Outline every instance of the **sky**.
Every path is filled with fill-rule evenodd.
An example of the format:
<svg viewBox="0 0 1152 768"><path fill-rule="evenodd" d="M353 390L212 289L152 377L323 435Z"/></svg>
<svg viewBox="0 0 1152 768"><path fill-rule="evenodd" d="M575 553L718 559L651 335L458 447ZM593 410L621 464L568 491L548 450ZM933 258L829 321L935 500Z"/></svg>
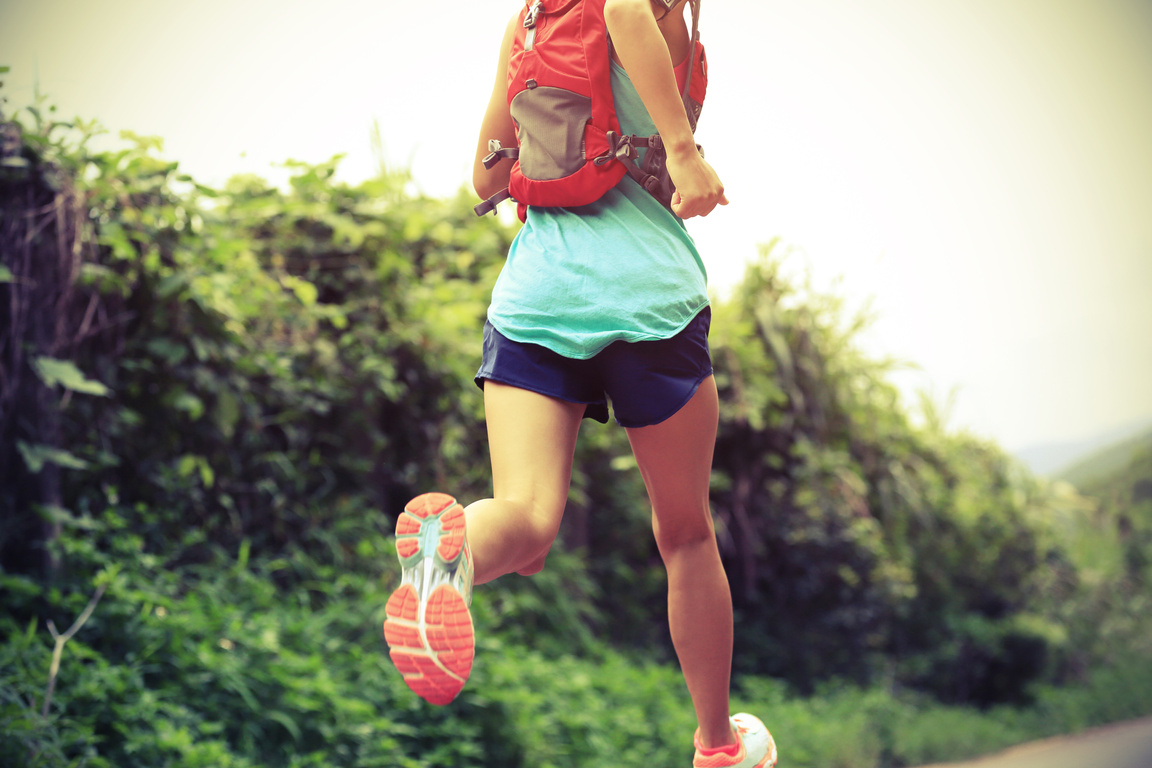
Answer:
<svg viewBox="0 0 1152 768"><path fill-rule="evenodd" d="M866 354L907 364L891 377L912 404L922 391L947 408L948 424L1017 451L1041 444L1078 441L1152 420L1152 0L708 0L702 5L701 35L709 53L710 85L698 135L732 203L690 224L718 296L734 285L762 245L777 238L787 271L876 318L858 340ZM319 162L343 152L340 176L351 183L373 175L381 164L370 140L377 125L386 164L410 169L420 190L450 196L468 182L480 118L495 79L499 36L519 0L358 1L172 0L0 0L0 62L8 111L31 103L38 87L62 117L96 119L110 130L110 144L121 129L164 138L163 153L202 183L219 185L236 172L254 173L282 183L287 159Z"/></svg>

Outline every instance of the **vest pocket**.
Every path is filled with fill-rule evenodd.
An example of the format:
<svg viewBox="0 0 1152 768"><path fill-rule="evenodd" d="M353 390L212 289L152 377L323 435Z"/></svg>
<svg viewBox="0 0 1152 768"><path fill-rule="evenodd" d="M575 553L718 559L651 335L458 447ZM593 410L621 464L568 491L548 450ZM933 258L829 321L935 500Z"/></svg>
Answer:
<svg viewBox="0 0 1152 768"><path fill-rule="evenodd" d="M510 111L517 128L520 171L526 178L536 180L552 180L566 177L579 170L585 162L584 134L586 125L591 119L591 99L566 89L547 86L534 86L521 91L511 100Z"/></svg>

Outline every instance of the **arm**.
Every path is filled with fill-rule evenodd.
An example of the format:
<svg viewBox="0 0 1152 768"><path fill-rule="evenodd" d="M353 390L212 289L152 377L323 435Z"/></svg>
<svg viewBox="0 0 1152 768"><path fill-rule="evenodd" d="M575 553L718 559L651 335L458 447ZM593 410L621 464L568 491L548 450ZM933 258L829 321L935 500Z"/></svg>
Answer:
<svg viewBox="0 0 1152 768"><path fill-rule="evenodd" d="M672 61L649 0L606 0L605 18L614 48L662 138L667 151L667 167L676 190L672 202L672 210L683 218L709 214L717 204L727 204L723 186L714 170L699 154L676 83Z"/></svg>
<svg viewBox="0 0 1152 768"><path fill-rule="evenodd" d="M473 187L482 200L507 187L512 163L508 161L499 162L490 170L484 168L482 161L488 154L488 143L490 139L498 139L504 147L516 147L515 127L510 114L507 99L507 79L508 63L512 42L520 21L518 13L512 19L506 28L500 51L495 83L481 126L473 168Z"/></svg>

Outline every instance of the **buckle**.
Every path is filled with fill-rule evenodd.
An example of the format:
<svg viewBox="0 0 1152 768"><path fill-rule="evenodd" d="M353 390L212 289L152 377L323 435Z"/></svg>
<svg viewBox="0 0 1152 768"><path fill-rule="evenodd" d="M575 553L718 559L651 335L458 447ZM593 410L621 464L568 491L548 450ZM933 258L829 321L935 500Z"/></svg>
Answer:
<svg viewBox="0 0 1152 768"><path fill-rule="evenodd" d="M533 4L526 15L522 26L527 29L532 29L536 27L538 14L543 10L541 0L536 0Z"/></svg>
<svg viewBox="0 0 1152 768"><path fill-rule="evenodd" d="M613 156L621 160L626 160L636 154L632 143L634 136L627 136L615 137L617 140L614 145Z"/></svg>

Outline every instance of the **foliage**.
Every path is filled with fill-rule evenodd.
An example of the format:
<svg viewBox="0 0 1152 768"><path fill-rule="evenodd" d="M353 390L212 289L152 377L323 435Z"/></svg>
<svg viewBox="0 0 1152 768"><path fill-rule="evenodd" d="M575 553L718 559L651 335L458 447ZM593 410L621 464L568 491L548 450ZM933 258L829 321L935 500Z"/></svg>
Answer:
<svg viewBox="0 0 1152 768"><path fill-rule="evenodd" d="M1152 450L1152 435L1144 435L1141 439L1121 446L1127 455L1125 460L1114 459L1114 468L1109 468L1107 463L1096 461L1084 464L1075 475L1080 478L1077 484L1083 494L1094 500L1094 504L1079 507L1081 531L1090 537L1089 529L1110 540L1105 546L1106 551L1120 549L1122 557L1095 557L1099 567L1106 568L1110 564L1118 566L1111 575L1124 579L1135 589L1142 589L1152 582ZM1101 468L1089 474L1092 467ZM1101 459L1110 457L1106 452Z"/></svg>
<svg viewBox="0 0 1152 768"><path fill-rule="evenodd" d="M391 668L377 630L394 575L380 576L380 558L392 556L390 540L348 508L322 557L298 549L278 558L254 557L249 549L215 553L210 564L169 569L143 551L143 539L124 530L125 519L114 510L68 522L56 544L72 565L68 590L50 590L25 577L4 576L6 610L0 628L0 753L5 765L454 766L459 765L548 766L687 764L694 718L676 667L649 663L599 644L584 655L551 655L506 639L490 623L492 593L476 593L481 644L473 679L457 701L445 708L427 706L407 690ZM1042 688L1028 710L1001 706L988 713L942 705L915 693L826 685L811 696L797 697L779 680L741 677L732 703L736 710L757 712L767 720L791 765L867 768L957 759L1035 738L1152 712L1150 665L1127 663L1099 671L1073 688ZM40 715L51 643L41 625L44 616L65 624L83 607L95 582L109 585L99 610L66 648L59 691L47 715ZM288 591L274 585L286 571L315 576Z"/></svg>
<svg viewBox="0 0 1152 768"><path fill-rule="evenodd" d="M416 492L443 487L465 500L487 495L488 483L481 392L472 384L487 296L515 230L495 218L475 219L466 194L440 201L414 194L404 173L386 173L355 186L336 181L338 162L298 164L286 190L242 176L218 190L201 186L159 157L160 141L128 134L120 150L91 151L95 124L60 123L38 104L3 128L0 181L0 381L0 760L16 765L533 765L642 764L686 759L693 717L667 638L664 578L643 487L622 430L584 425L562 535L541 575L502 579L475 596L480 651L470 686L450 708L429 709L405 688L386 657L378 629L395 574L390 530L401 505ZM885 377L891 364L865 359L852 344L863 318L844 325L837 300L802 289L783 277L779 245L768 245L732 296L714 301L713 352L722 407L711 498L737 608L737 704L768 719L795 765L894 766L952 757L1045 732L1038 714L1071 728L1151 711L1139 675L1100 677L1147 653L1148 516L1139 504L1124 535L1116 514L1065 487L1027 476L994 445L947 430L929 403L915 419ZM99 608L66 644L52 701L44 694L52 646L46 622L68 627L102 586ZM1084 699L1049 684L1078 682ZM987 708L995 722L962 704Z"/></svg>
<svg viewBox="0 0 1152 768"><path fill-rule="evenodd" d="M377 629L395 574L381 574L381 560L393 556L391 540L348 507L315 555L296 548L277 558L255 556L247 545L234 552L215 551L209 563L170 568L147 552L116 509L67 521L54 546L62 549L65 589L49 589L24 576L4 576L5 611L0 622L0 753L5 765L454 766L458 765L553 766L673 764L689 760L694 717L675 666L653 664L595 642L584 654L548 654L502 635L493 623L492 591L477 592L476 612L481 644L473 679L457 701L445 708L427 706L406 689L387 660ZM792 765L868 768L957 759L1029 739L1129 718L1152 711L1152 666L1127 662L1095 672L1079 687L1040 689L1030 709L998 707L988 713L936 703L922 694L829 685L801 698L778 680L745 676L738 681L732 706L764 716ZM65 649L59 690L47 715L40 713L52 644L41 624L47 617L64 626L83 608L96 584L109 585L99 609ZM310 577L286 590L275 584L302 574Z"/></svg>
<svg viewBox="0 0 1152 768"><path fill-rule="evenodd" d="M84 388L40 373L45 397L58 382L66 394L38 411L63 414L59 436L25 438L29 426L18 418L7 420L16 442L67 450L88 471L68 474L54 496L9 501L9 515L33 502L81 509L113 500L145 503L150 547L209 531L215 543L234 545L246 536L258 547L281 545L315 522L301 517L302 505L356 493L378 508L409 496L413 488L453 481L463 494L475 493L485 485L470 459L484 451L477 394L461 403L458 383L468 378L471 334L484 310L479 283L509 239L500 224L461 225L471 213L463 201L416 200L402 194L402 179L382 178L337 195L325 191L336 162L300 170L288 195L238 178L223 192L207 191L154 157L155 141L137 138L124 150L74 158L67 194L86 210L82 225L61 235L84 255L76 290L96 316L117 319L67 338L73 370L116 394L110 398L79 397ZM62 155L50 125L42 128L44 148L31 147L21 176L46 176L49 156ZM26 285L42 282L16 264L8 296L20 300ZM8 457L17 477L37 474ZM31 362L50 360L51 346ZM17 359L12 370L30 367Z"/></svg>
<svg viewBox="0 0 1152 768"><path fill-rule="evenodd" d="M1073 647L1100 649L1094 658L1077 658L1077 667L1086 668L1095 660L1111 661L1133 650L1146 654L1152 651L1152 597L1148 588L1152 580L1152 447L1147 447L1148 436L1122 445L1079 466L1079 493L1063 480L1056 483L1061 503L1053 507L1054 517L1067 547L1068 558L1077 573L1079 584L1056 608L1069 630Z"/></svg>
<svg viewBox="0 0 1152 768"><path fill-rule="evenodd" d="M948 434L929 403L919 427L901 410L895 389L883 378L890 364L863 359L850 341L867 320L860 317L842 331L835 299L804 294L783 278L774 244L766 247L718 318L717 379L723 404L713 492L739 610L738 668L783 677L807 689L830 674L867 682L899 658L896 674L904 682L931 690L944 700L984 705L1026 699L1029 684L1050 672L1050 659L1061 652L1065 635L1040 611L1048 568L1065 559L1044 518L1050 491L1018 470L1000 449L967 435Z"/></svg>

